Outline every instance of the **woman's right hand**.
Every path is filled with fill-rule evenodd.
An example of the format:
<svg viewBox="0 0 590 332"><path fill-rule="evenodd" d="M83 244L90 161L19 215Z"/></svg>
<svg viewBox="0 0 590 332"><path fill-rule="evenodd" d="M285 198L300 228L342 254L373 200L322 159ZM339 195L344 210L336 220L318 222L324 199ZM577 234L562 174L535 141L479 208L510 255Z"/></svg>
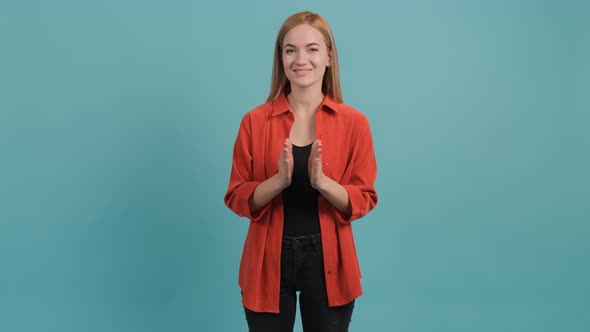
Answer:
<svg viewBox="0 0 590 332"><path fill-rule="evenodd" d="M292 152L292 145L289 139L286 139L283 145L281 153L278 162L278 171L276 174L262 182L258 185L249 199L250 213L253 213L269 203L272 199L282 192L286 188L290 186L293 172L294 164Z"/></svg>
<svg viewBox="0 0 590 332"><path fill-rule="evenodd" d="M292 148L292 144L288 138L286 138L280 156L278 163L278 176L281 182L282 188L286 188L290 186L294 167L293 161Z"/></svg>

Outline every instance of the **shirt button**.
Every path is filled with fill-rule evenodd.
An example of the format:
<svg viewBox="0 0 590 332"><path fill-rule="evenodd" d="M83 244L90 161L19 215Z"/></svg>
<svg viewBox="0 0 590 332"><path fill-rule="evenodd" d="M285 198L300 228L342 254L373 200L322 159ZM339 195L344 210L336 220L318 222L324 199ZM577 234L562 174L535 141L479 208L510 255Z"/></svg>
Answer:
<svg viewBox="0 0 590 332"><path fill-rule="evenodd" d="M326 167L328 164L328 162L325 162Z"/></svg>
<svg viewBox="0 0 590 332"><path fill-rule="evenodd" d="M330 271L326 272L330 275L332 274L332 271Z"/></svg>

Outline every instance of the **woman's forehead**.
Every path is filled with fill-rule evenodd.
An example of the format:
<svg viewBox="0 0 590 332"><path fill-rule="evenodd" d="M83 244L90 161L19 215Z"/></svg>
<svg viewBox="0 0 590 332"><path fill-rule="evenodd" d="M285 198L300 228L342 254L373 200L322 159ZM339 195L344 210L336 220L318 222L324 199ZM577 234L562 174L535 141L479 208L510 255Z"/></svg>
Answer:
<svg viewBox="0 0 590 332"><path fill-rule="evenodd" d="M283 46L286 46L288 44L296 46L305 46L312 43L316 43L321 45L325 43L324 37L320 31L310 25L306 24L302 24L293 28L287 32L283 41Z"/></svg>

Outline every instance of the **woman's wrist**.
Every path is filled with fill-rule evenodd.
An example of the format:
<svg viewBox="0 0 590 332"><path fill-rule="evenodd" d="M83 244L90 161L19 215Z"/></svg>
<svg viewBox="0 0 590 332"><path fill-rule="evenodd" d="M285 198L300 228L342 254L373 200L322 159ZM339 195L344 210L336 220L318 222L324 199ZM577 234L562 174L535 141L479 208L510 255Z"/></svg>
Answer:
<svg viewBox="0 0 590 332"><path fill-rule="evenodd" d="M271 180L273 184L273 189L274 187L277 192L277 194L281 192L290 185L289 180L283 177L278 173L273 176L269 179Z"/></svg>
<svg viewBox="0 0 590 332"><path fill-rule="evenodd" d="M329 188L329 182L332 180L325 175L323 175L317 179L312 183L312 187L318 191L319 193L323 195Z"/></svg>

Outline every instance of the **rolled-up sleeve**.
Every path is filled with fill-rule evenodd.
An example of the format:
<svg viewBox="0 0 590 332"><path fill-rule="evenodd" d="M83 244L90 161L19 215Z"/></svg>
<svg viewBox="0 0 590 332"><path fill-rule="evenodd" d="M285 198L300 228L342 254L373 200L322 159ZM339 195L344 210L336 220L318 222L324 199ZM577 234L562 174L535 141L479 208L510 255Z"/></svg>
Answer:
<svg viewBox="0 0 590 332"><path fill-rule="evenodd" d="M366 215L377 205L378 197L374 185L377 174L377 167L373 144L372 136L368 119L363 115L359 113L355 123L355 130L352 131L354 136L351 151L352 155L350 168L351 168L350 176L345 177L344 181L340 184L344 187L348 194L351 207L350 214L334 209L338 221L342 223L349 223Z"/></svg>
<svg viewBox="0 0 590 332"><path fill-rule="evenodd" d="M252 221L258 221L270 208L271 202L267 203L266 205L255 211L251 211L249 201L260 181L254 181L252 162L252 144L250 118L248 113L242 119L236 140L234 145L232 166L228 188L224 198L225 205L239 216L248 218Z"/></svg>

